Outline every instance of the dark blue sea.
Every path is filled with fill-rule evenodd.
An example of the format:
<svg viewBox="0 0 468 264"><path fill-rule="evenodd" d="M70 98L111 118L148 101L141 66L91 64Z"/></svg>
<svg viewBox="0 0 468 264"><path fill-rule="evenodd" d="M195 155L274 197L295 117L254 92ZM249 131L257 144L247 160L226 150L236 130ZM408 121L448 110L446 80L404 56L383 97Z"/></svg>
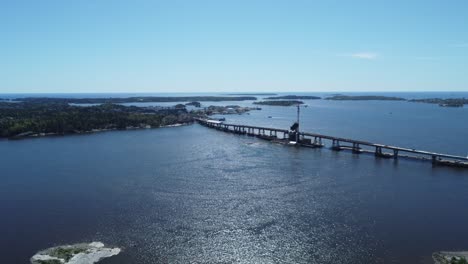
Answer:
<svg viewBox="0 0 468 264"><path fill-rule="evenodd" d="M124 248L120 255L101 261L108 264L205 263L432 263L431 253L442 250L468 250L468 170L446 167L433 167L430 162L402 159L378 159L371 155L332 151L328 147L321 149L298 148L275 144L250 137L224 133L196 125L144 130L106 132L91 134L36 138L16 141L0 140L0 263L29 263L29 258L39 250L57 245L96 241ZM348 101L304 100L308 107L301 109L301 130L464 156L468 155L468 108L446 108L435 105L397 101ZM296 119L296 107L261 106L262 110L242 115L225 115L226 122L288 128ZM377 93L408 98L453 97L468 97L468 93ZM49 94L33 96L86 97L124 97L162 94ZM203 106L235 104L253 106L251 101L238 102L203 102ZM33 95L0 94L0 98L15 98ZM314 93L310 95L328 96L333 93Z"/></svg>

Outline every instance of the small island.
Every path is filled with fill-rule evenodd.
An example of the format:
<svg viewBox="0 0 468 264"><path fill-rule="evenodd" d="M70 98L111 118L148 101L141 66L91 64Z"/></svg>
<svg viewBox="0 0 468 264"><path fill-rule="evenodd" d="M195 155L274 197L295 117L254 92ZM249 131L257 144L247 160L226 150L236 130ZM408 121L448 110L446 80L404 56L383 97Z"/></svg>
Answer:
<svg viewBox="0 0 468 264"><path fill-rule="evenodd" d="M254 102L253 104L261 105L278 106L292 106L300 104L304 104L304 102L297 100L283 100L273 101L267 100L269 101L264 101Z"/></svg>
<svg viewBox="0 0 468 264"><path fill-rule="evenodd" d="M191 102L184 104L187 106L193 106L198 108L201 107L201 103L196 101L195 102Z"/></svg>
<svg viewBox="0 0 468 264"><path fill-rule="evenodd" d="M409 101L411 102L426 103L433 104L437 104L442 107L462 107L466 104L468 104L468 99L466 98L451 98L447 99L437 98L430 98L426 99L413 99Z"/></svg>
<svg viewBox="0 0 468 264"><path fill-rule="evenodd" d="M359 96L339 95L335 95L330 97L324 98L327 100L349 101L367 101L371 100L386 101L406 101L406 99L405 98L397 97L383 96L363 95Z"/></svg>
<svg viewBox="0 0 468 264"><path fill-rule="evenodd" d="M292 100L303 99L312 100L321 99L321 97L314 96L296 95L284 95L286 96L268 97L264 99L272 100L281 99Z"/></svg>
<svg viewBox="0 0 468 264"><path fill-rule="evenodd" d="M59 246L40 251L33 256L30 260L31 264L75 264L79 263L86 264L91 264L96 263L105 258L108 258L117 255L121 252L121 248L115 248L105 247L104 243L98 242L94 242L90 243L85 243L70 245Z"/></svg>

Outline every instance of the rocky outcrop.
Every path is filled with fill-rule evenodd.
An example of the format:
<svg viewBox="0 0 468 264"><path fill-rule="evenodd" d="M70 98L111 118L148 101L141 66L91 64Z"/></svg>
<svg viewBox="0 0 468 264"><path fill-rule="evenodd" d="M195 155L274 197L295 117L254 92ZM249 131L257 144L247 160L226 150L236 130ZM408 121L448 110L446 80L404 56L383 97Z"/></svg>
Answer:
<svg viewBox="0 0 468 264"><path fill-rule="evenodd" d="M435 252L432 257L433 257L435 264L468 264L468 251L453 252L441 251L439 252Z"/></svg>

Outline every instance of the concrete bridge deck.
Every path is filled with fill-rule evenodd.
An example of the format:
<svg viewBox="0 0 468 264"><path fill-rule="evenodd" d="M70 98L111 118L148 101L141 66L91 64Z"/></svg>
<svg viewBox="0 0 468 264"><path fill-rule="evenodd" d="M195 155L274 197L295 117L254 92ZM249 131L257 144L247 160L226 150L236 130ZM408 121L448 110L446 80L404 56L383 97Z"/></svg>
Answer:
<svg viewBox="0 0 468 264"><path fill-rule="evenodd" d="M336 151L345 150L351 150L355 153L373 153L378 157L397 159L399 157L413 158L425 160L431 160L433 164L468 168L468 157L433 152L381 144L364 141L306 132L299 132L297 136L299 140L295 145L309 147L324 147L323 141L328 139L332 143L331 148ZM232 124L212 120L202 119L196 119L199 123L205 126L228 132L239 134L244 134L284 143L289 143L290 133L296 133L286 129L282 129L256 126ZM344 142L353 145L343 145ZM403 156L401 153L407 153Z"/></svg>

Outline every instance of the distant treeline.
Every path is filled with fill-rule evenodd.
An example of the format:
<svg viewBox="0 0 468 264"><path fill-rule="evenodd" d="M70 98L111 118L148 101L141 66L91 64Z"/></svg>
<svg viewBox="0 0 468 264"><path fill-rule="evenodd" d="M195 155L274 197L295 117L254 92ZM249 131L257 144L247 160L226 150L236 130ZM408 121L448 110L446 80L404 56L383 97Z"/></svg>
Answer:
<svg viewBox="0 0 468 264"><path fill-rule="evenodd" d="M303 102L298 100L275 100L273 101L264 101L254 102L254 104L261 105L279 106L291 106L301 104L303 104Z"/></svg>
<svg viewBox="0 0 468 264"><path fill-rule="evenodd" d="M274 93L236 93L234 94L229 94L227 95L236 96L263 96L278 95Z"/></svg>
<svg viewBox="0 0 468 264"><path fill-rule="evenodd" d="M452 98L448 99L434 98L430 98L428 99L413 99L408 101L413 102L417 102L434 104L438 104L439 106L448 107L461 107L466 104L468 104L468 99L466 98Z"/></svg>
<svg viewBox="0 0 468 264"><path fill-rule="evenodd" d="M12 137L24 135L41 134L47 134L51 133L58 134L81 133L95 130L112 129L125 129L131 127L157 127L179 123L191 122L192 118L185 109L167 109L131 107L113 104L104 104L97 106L84 107L76 106L71 106L66 103L32 103L28 102L12 103L0 102L0 137Z"/></svg>
<svg viewBox="0 0 468 264"><path fill-rule="evenodd" d="M286 96L268 97L264 99L270 99L268 100L274 99L272 100L279 99L286 99L290 100L303 99L307 99L312 100L317 99L321 99L321 97L313 96L295 95L286 95Z"/></svg>
<svg viewBox="0 0 468 264"><path fill-rule="evenodd" d="M238 101L253 100L257 100L257 98L252 96L195 96L173 97L162 97L147 96L143 97L112 98L64 98L42 97L35 97L17 98L12 100L15 101L38 103L63 103L86 104L94 104L111 103L115 104L124 103L147 102L168 102L203 101L210 101L214 102L223 101Z"/></svg>
<svg viewBox="0 0 468 264"><path fill-rule="evenodd" d="M325 98L327 100L367 100L394 101L404 101L407 99L399 97L379 96L356 96L340 95L336 95L334 96L333 96Z"/></svg>

